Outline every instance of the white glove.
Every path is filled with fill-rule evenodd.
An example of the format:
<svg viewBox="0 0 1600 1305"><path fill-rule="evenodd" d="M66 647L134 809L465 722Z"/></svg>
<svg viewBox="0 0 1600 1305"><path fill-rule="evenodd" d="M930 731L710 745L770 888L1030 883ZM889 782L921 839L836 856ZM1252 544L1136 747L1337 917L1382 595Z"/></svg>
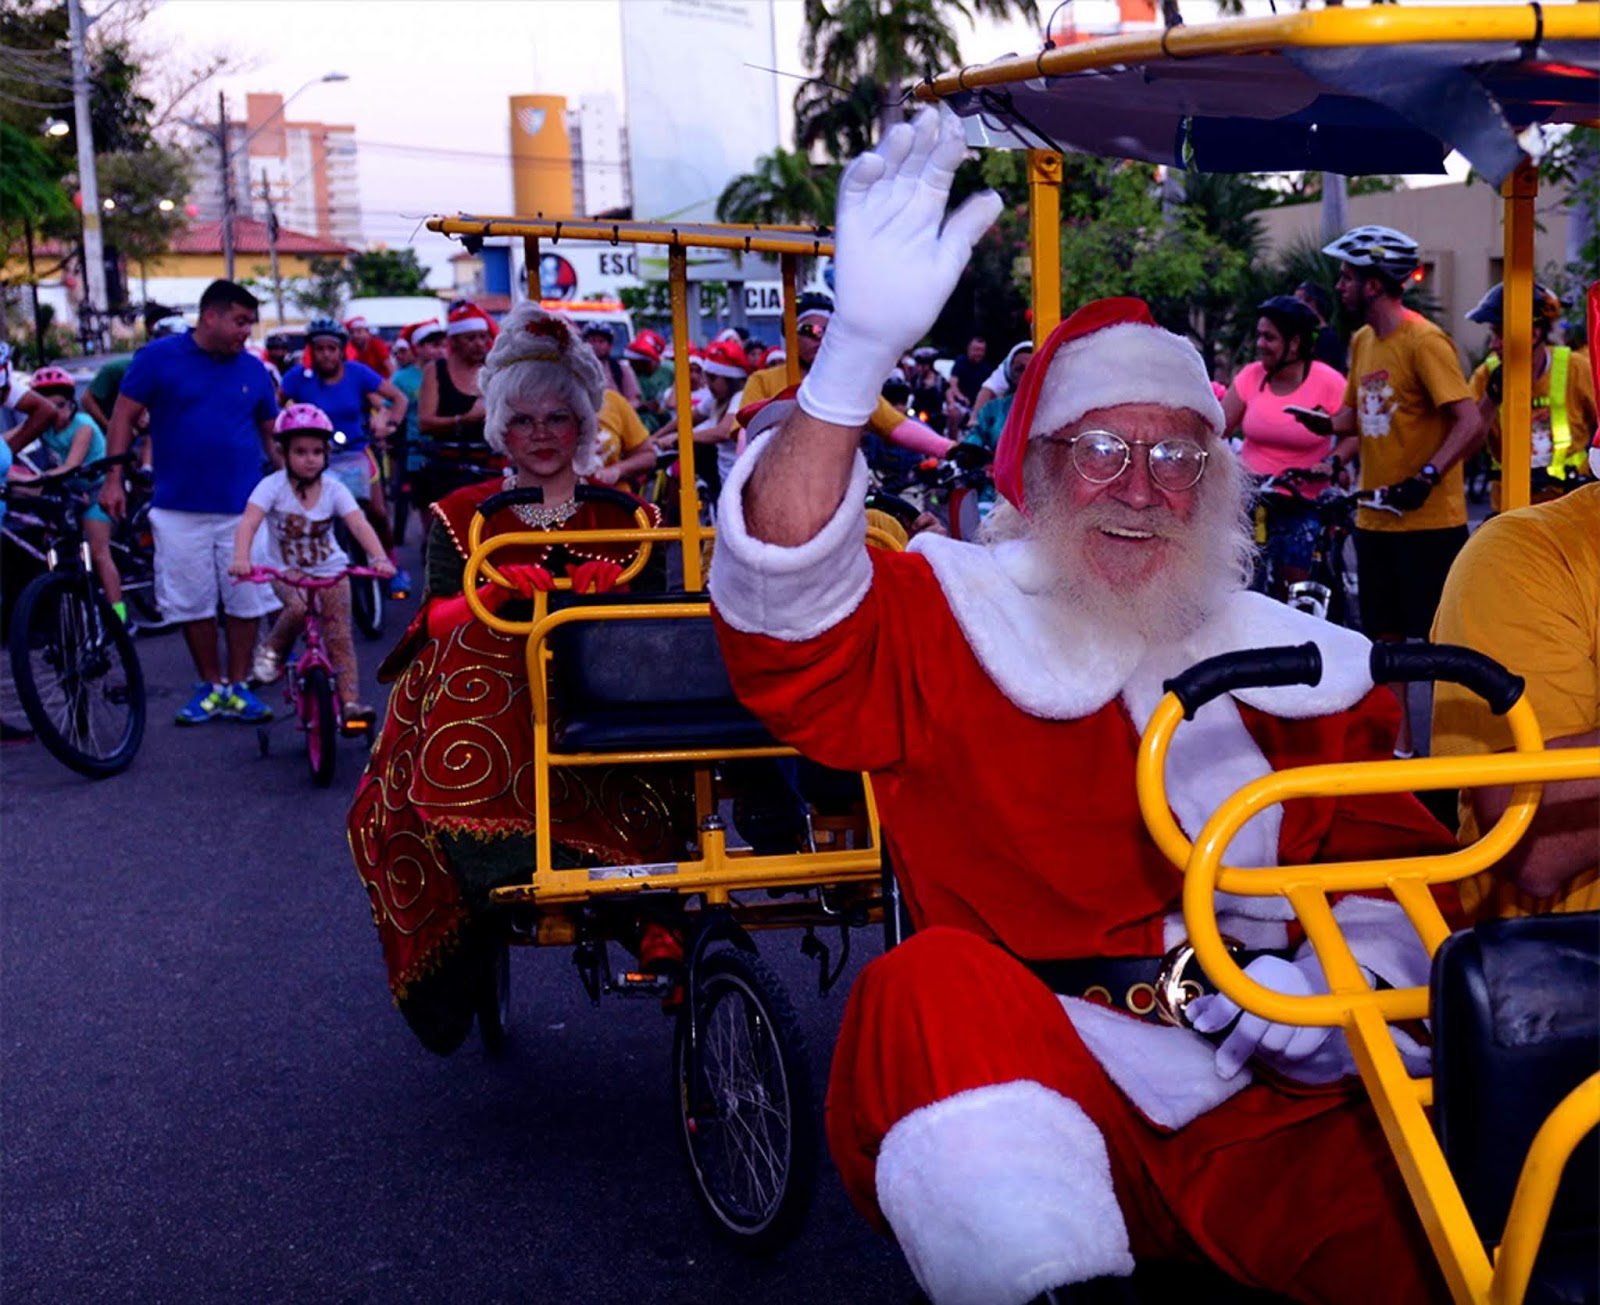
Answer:
<svg viewBox="0 0 1600 1305"><path fill-rule="evenodd" d="M1220 1077L1232 1080L1253 1057L1282 1076L1307 1084L1326 1084L1357 1072L1342 1031L1330 1026L1311 1027L1272 1023L1246 1012L1216 1051L1215 1066ZM1244 973L1264 987L1280 993L1302 996L1327 993L1329 989L1315 956L1308 954L1292 962L1273 956L1260 956L1245 967ZM1240 1006L1219 992L1193 999L1184 1011L1189 1023L1198 1032L1209 1035L1226 1027L1240 1012Z"/></svg>
<svg viewBox="0 0 1600 1305"><path fill-rule="evenodd" d="M862 426L878 402L882 381L903 354L924 336L953 290L975 244L999 214L1003 202L992 190L971 197L942 223L954 172L966 152L960 121L950 113L942 124L939 109L923 109L912 123L893 126L874 151L854 159L840 179L837 208L834 258L836 306L817 356L798 392L799 405L814 418L842 426Z"/></svg>

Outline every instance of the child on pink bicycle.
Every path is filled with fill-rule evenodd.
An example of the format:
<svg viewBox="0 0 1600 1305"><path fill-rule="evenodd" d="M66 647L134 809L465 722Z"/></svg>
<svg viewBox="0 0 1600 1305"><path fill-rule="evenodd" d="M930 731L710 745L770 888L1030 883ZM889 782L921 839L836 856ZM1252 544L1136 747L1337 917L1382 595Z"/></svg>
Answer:
<svg viewBox="0 0 1600 1305"><path fill-rule="evenodd" d="M263 521L270 523L273 564L281 570L321 579L343 575L350 562L334 535L335 522L342 520L354 538L375 561L371 566L381 577L395 573L356 499L338 479L324 477L334 433L331 419L313 404L292 404L278 416L273 430L284 457L285 467L265 477L251 493L237 531L230 574L243 577L251 575L250 546ZM369 729L375 720L374 709L357 701L359 681L351 624L350 587L347 578L320 592L322 631L326 652L335 672L346 731ZM285 606L255 655L253 678L260 683L272 683L283 675L283 661L305 626L306 591L275 579L272 588Z"/></svg>

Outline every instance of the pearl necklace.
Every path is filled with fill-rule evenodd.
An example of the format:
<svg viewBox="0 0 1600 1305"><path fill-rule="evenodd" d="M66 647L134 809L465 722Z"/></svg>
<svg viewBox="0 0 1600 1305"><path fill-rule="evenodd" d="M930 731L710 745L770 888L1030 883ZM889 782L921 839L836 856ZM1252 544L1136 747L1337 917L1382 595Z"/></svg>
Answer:
<svg viewBox="0 0 1600 1305"><path fill-rule="evenodd" d="M550 530L565 523L577 512L578 505L575 499L570 499L562 503L553 505L519 503L512 505L511 511L523 522L534 530Z"/></svg>

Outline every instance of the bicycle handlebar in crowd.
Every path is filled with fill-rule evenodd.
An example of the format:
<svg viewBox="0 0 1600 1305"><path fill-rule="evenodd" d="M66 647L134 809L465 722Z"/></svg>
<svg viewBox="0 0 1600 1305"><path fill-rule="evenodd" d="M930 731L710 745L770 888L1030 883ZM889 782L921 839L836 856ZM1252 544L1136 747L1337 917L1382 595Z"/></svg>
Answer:
<svg viewBox="0 0 1600 1305"><path fill-rule="evenodd" d="M1484 700L1496 715L1504 715L1520 699L1525 687L1525 680L1485 654L1468 648L1446 644L1419 644L1375 643L1372 648L1370 662L1372 680L1379 684L1413 681L1444 681L1468 688Z"/></svg>
<svg viewBox="0 0 1600 1305"><path fill-rule="evenodd" d="M478 507L477 513L486 519L498 511L520 504L541 505L545 501L542 487L533 486L515 488L501 491L484 500ZM639 501L629 495L609 487L580 483L575 486L574 498L578 502L607 502L622 508L631 514L639 509Z"/></svg>
<svg viewBox="0 0 1600 1305"><path fill-rule="evenodd" d="M382 578L377 571L366 567L349 567L333 577L312 577L298 573L288 572L269 566L255 566L248 575L234 578L234 583L266 583L277 580L297 588L312 589L331 588L347 577L369 578Z"/></svg>
<svg viewBox="0 0 1600 1305"><path fill-rule="evenodd" d="M1322 674L1321 652L1315 643L1308 642L1300 645L1272 647L1222 654L1202 661L1164 683L1163 688L1178 698L1184 709L1185 719L1192 719L1199 708L1223 694L1247 688L1319 684Z"/></svg>

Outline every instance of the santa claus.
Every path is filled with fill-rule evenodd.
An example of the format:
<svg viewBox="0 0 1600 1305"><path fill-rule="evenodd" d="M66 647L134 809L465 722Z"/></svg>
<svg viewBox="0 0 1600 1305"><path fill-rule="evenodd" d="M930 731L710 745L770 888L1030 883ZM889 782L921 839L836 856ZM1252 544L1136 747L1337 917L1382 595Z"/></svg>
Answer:
<svg viewBox="0 0 1600 1305"><path fill-rule="evenodd" d="M777 736L828 766L869 771L917 932L864 970L850 998L828 1095L828 1136L835 1161L858 1208L894 1236L935 1305L1005 1305L1035 1298L1118 1301L1137 1259L1208 1259L1239 1281L1305 1301L1425 1301L1445 1293L1372 1111L1358 1092L1342 1033L1268 1025L1215 995L1192 1002L1193 1029L1153 1022L1151 989L1162 955L1182 941L1181 876L1147 836L1135 798L1135 747L1168 675L1221 651L1316 641L1327 672L1319 686L1250 690L1209 703L1176 737L1166 776L1173 812L1192 837L1225 795L1274 766L1387 758L1399 723L1394 696L1372 686L1364 639L1242 590L1249 548L1241 480L1206 371L1192 345L1158 327L1139 300L1105 300L1076 312L1040 347L1022 381L995 461L1002 506L981 545L923 536L904 554L871 553L862 545L866 470L856 444L883 375L929 328L1000 202L983 194L945 217L950 179L964 152L959 128L928 111L851 165L839 188L834 321L795 401L773 409L724 491L710 585L728 667L739 695ZM1228 863L1261 866L1448 850L1449 835L1405 795L1304 801L1259 815L1235 840ZM1282 901L1240 897L1218 903L1224 931L1241 941L1250 975L1284 992L1327 990ZM1392 985L1424 982L1428 958L1393 902L1352 896L1335 909L1363 966ZM1406 1041L1408 1060L1425 1066L1425 1049Z"/></svg>

